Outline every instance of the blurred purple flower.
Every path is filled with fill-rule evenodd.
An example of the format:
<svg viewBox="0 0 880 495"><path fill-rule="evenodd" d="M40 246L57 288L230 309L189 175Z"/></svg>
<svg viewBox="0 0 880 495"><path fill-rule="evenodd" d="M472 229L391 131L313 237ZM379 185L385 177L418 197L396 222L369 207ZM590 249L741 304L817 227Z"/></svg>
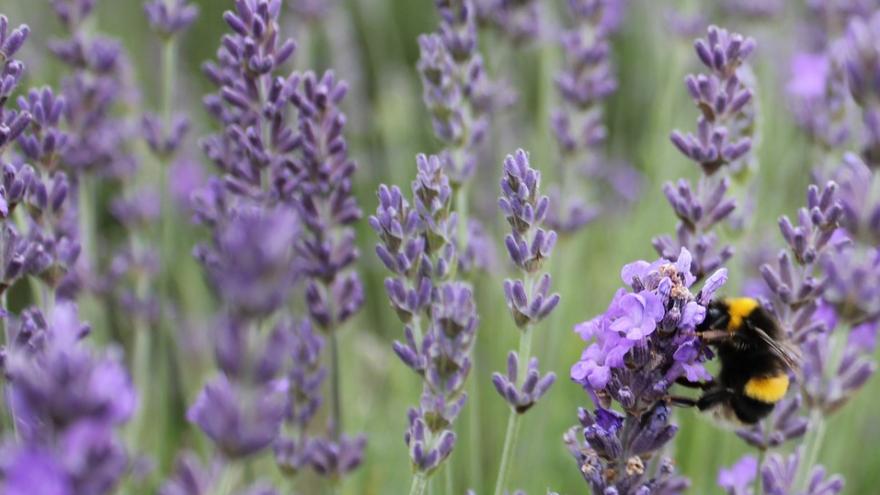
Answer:
<svg viewBox="0 0 880 495"><path fill-rule="evenodd" d="M746 455L728 469L722 468L719 472L717 480L717 484L729 495L751 495L751 486L758 474L758 461L754 456Z"/></svg>
<svg viewBox="0 0 880 495"><path fill-rule="evenodd" d="M254 205L243 209L216 228L212 245L201 245L196 250L196 254L207 270L213 285L229 308L241 315L268 315L286 303L297 279L302 274L293 245L299 239L300 225L296 216L292 211L264 209Z"/></svg>
<svg viewBox="0 0 880 495"><path fill-rule="evenodd" d="M639 174L627 164L609 159L604 149L607 133L604 121L604 103L617 90L618 84L611 59L610 37L617 29L625 2L618 0L570 0L568 4L568 14L575 24L559 36L565 59L563 67L555 77L555 84L565 104L553 112L551 124L560 152L560 183L550 191L552 200L547 223L561 233L574 233L601 214L618 209L621 201L627 204L639 188ZM585 181L587 185L597 184L587 194L583 192Z"/></svg>
<svg viewBox="0 0 880 495"><path fill-rule="evenodd" d="M835 148L844 144L849 137L849 126L846 120L846 104L847 98L843 71L838 61L829 52L798 52L791 59L790 78L785 89L790 101L790 107L795 116L797 122L810 138L826 148Z"/></svg>
<svg viewBox="0 0 880 495"><path fill-rule="evenodd" d="M864 125L863 148L863 155L870 166L875 167L880 163L880 88L877 84L875 76L880 58L877 41L880 37L880 13L874 12L871 16L853 16L849 21L842 47L846 77L851 94L862 111L862 121Z"/></svg>
<svg viewBox="0 0 880 495"><path fill-rule="evenodd" d="M72 485L72 481L59 462L50 452L37 448L23 448L14 452L6 452L0 468L3 472L4 486L4 493L8 495L72 495L76 493Z"/></svg>
<svg viewBox="0 0 880 495"><path fill-rule="evenodd" d="M266 448L277 438L284 418L286 406L286 391L280 382L269 382L263 385L250 385L246 387L232 383L225 376L219 376L207 384L201 392L187 414L187 419L198 425L223 453L233 459L249 456Z"/></svg>
<svg viewBox="0 0 880 495"><path fill-rule="evenodd" d="M187 3L187 0L175 0L171 1L163 0L149 0L144 5L144 9L150 27L161 36L167 38L186 30L197 18L199 10L196 5Z"/></svg>
<svg viewBox="0 0 880 495"><path fill-rule="evenodd" d="M844 479L838 475L826 476L826 470L821 466L812 467L808 474L808 481L803 492L795 484L796 478L802 458L802 449L798 449L793 453L787 456L778 453L774 453L769 456L762 467L761 471L762 483L764 491L767 495L836 495L842 492L844 487Z"/></svg>

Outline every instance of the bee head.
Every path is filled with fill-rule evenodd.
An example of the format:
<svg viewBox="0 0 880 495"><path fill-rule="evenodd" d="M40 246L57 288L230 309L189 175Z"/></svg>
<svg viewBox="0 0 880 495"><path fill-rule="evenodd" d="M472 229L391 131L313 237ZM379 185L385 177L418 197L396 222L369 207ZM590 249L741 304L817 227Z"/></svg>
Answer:
<svg viewBox="0 0 880 495"><path fill-rule="evenodd" d="M696 331L699 332L716 329L727 329L730 321L730 314L727 306L723 301L717 300L713 300L709 305L704 320L697 326Z"/></svg>

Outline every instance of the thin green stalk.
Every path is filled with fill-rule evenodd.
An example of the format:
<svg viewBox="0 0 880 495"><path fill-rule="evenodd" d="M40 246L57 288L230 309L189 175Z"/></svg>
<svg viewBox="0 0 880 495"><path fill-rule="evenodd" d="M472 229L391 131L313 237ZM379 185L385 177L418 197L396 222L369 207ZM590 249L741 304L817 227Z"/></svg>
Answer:
<svg viewBox="0 0 880 495"><path fill-rule="evenodd" d="M762 483L761 469L765 461L767 450L765 447L764 449L760 449L757 467L757 472L753 484L753 495L762 495L763 484Z"/></svg>
<svg viewBox="0 0 880 495"><path fill-rule="evenodd" d="M507 426L498 477L494 491L495 495L503 495L510 469L510 465L512 461L512 457L520 426L521 415L517 413L514 409L511 409Z"/></svg>
<svg viewBox="0 0 880 495"><path fill-rule="evenodd" d="M811 414L811 421L813 428L803 446L804 454L798 467L795 486L802 491L806 490L810 480L811 470L818 460L819 454L823 444L827 427L827 422L821 411L817 410L813 410Z"/></svg>
<svg viewBox="0 0 880 495"><path fill-rule="evenodd" d="M340 367L338 344L338 331L331 329L330 333L331 367L331 387L332 409L332 423L331 434L334 440L338 440L341 432L343 430L341 406Z"/></svg>
<svg viewBox="0 0 880 495"><path fill-rule="evenodd" d="M445 495L453 495L454 491L454 478L453 465L450 458L445 464L444 469L444 473Z"/></svg>
<svg viewBox="0 0 880 495"><path fill-rule="evenodd" d="M425 473L421 471L416 471L413 476L411 487L408 495L423 495L426 490L428 479Z"/></svg>
<svg viewBox="0 0 880 495"><path fill-rule="evenodd" d="M521 414L517 413L515 409L511 408L502 453L501 463L499 467L499 472L494 491L495 495L503 495L505 487L507 483L512 463L521 424ZM531 354L532 328L530 325L522 330L520 337L519 351L518 355L520 364L518 371L517 381L517 385L521 386L525 380L528 364ZM530 282L529 293L531 293L531 284Z"/></svg>

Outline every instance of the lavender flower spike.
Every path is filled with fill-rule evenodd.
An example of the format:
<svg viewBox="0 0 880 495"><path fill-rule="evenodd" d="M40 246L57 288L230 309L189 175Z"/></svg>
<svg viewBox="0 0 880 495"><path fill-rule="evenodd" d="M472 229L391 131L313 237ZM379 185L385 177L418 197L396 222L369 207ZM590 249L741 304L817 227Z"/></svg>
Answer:
<svg viewBox="0 0 880 495"><path fill-rule="evenodd" d="M880 89L875 76L880 65L880 51L877 44L880 39L880 13L876 12L869 16L853 16L847 28L844 40L845 66L846 77L850 92L862 111L862 120L865 129L863 155L870 166L876 168L880 163Z"/></svg>
<svg viewBox="0 0 880 495"><path fill-rule="evenodd" d="M697 122L697 134L684 135L678 131L671 133L671 140L681 153L701 166L707 175L711 175L727 164L736 172L746 168L752 146L755 121L755 112L753 106L753 92L746 84L747 77L741 68L756 48L755 40L714 26L709 26L707 39L697 39L694 46L697 56L709 70L708 74L688 75L685 82L690 95L701 114Z"/></svg>
<svg viewBox="0 0 880 495"><path fill-rule="evenodd" d="M663 460L658 478L650 480L644 468L649 457L656 454L675 434L676 427L669 424L669 412L665 403L669 388L680 378L695 382L710 378L702 363L709 357L709 352L699 341L694 329L705 317L707 305L727 278L726 269L720 269L711 275L697 294L690 292L696 279L692 272L693 258L687 250L682 249L676 261L659 260L652 263L638 261L625 266L620 276L629 288L618 290L606 312L574 329L590 344L584 351L580 360L571 367L571 378L582 386L595 404L595 414L582 410L579 414L581 428L572 430L565 439L588 483L597 494L614 487L619 493L636 493L638 487L658 483L666 488L660 493L681 493L688 485L687 480L673 475L671 460ZM611 409L612 401L625 412L621 415Z"/></svg>
<svg viewBox="0 0 880 495"><path fill-rule="evenodd" d="M20 61L13 58L17 51L22 47L30 32L29 28L26 24L10 30L8 18L0 14L0 159L8 147L12 143L19 137L31 121L31 114L26 111L19 112L11 111L5 108L6 103L15 90L24 72L24 64Z"/></svg>
<svg viewBox="0 0 880 495"><path fill-rule="evenodd" d="M607 99L617 91L618 85L611 53L611 37L618 28L625 2L618 0L572 0L567 2L567 16L572 22L572 26L558 37L565 60L555 79L556 88L564 103L554 111L551 117L551 125L559 150L559 181L550 189L551 205L547 223L563 235L576 232L601 214L611 212L634 198L640 186L639 174L625 163L611 159L605 148L608 131L605 124L604 106Z"/></svg>
<svg viewBox="0 0 880 495"><path fill-rule="evenodd" d="M504 175L500 182L502 194L498 201L500 209L511 229L505 240L509 258L520 271L521 279L505 280L503 285L508 308L516 326L520 331L519 352L509 352L507 376L497 373L493 374L493 383L501 397L510 405L511 409L495 494L501 495L506 486L521 416L531 408L549 390L556 378L554 372L541 377L538 370L538 359L530 357L532 334L535 325L549 315L559 303L560 294L550 294L551 274L542 271L544 261L549 257L556 243L556 232L542 229L548 211L550 199L540 193L541 172L531 167L527 153L520 149L504 161Z"/></svg>
<svg viewBox="0 0 880 495"><path fill-rule="evenodd" d="M375 252L391 274L385 281L386 292L392 307L404 325L405 342L394 342L394 351L405 365L421 376L424 382L420 403L408 412L409 425L404 438L409 451L414 473L411 494L422 494L426 488L428 479L452 453L456 440L453 425L466 402L465 384L472 365L470 355L479 322L472 290L469 284L450 280L458 253L452 236L458 218L455 212L450 213L452 190L442 157L418 155L417 160L417 177L412 183L412 203L406 200L399 188L381 185L378 191L379 204L369 223L381 240Z"/></svg>

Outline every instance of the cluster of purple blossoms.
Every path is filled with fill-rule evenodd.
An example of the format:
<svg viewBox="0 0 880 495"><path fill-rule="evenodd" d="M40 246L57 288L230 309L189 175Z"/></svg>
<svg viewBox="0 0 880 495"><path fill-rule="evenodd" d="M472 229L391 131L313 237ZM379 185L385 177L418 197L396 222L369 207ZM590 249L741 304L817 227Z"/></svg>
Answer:
<svg viewBox="0 0 880 495"><path fill-rule="evenodd" d="M66 174L57 169L57 157L67 151L68 136L59 129L59 121L66 108L64 97L56 97L50 88L34 89L19 97L17 111L6 107L24 72L24 64L13 57L26 40L29 30L26 25L10 30L7 17L0 15L0 193L0 248L3 258L0 300L6 346L0 351L5 382L3 393L16 436L2 445L0 476L7 493L30 493L48 488L59 494L108 494L128 469L128 457L115 431L132 415L137 400L118 354L96 355L80 341L90 330L79 322L76 307L70 303L55 304L55 295L63 279L81 253L69 198L70 187ZM26 276L31 278L33 306L22 311L18 318L8 311L6 300L9 290ZM20 154L7 161L4 155L16 141Z"/></svg>
<svg viewBox="0 0 880 495"><path fill-rule="evenodd" d="M880 65L880 49L877 44L880 39L880 13L875 13L869 17L854 16L849 23L843 43L845 73L850 92L854 99L861 109L864 129L862 154L869 165L875 168L880 162L880 90L875 79L875 75Z"/></svg>
<svg viewBox="0 0 880 495"><path fill-rule="evenodd" d="M80 250L74 210L70 205L71 187L66 174L57 169L57 157L67 149L68 135L59 129L61 117L67 108L64 97L57 97L49 87L33 89L18 98L18 110L8 109L9 97L16 88L24 70L24 64L13 57L26 40L29 30L26 25L10 30L6 16L0 16L0 82L0 136L0 165L2 169L2 181L0 185L0 216L2 220L2 245L3 257L2 294L23 276L32 276L40 287L40 299L46 311L51 311L55 296L66 275L78 259ZM15 141L20 155L14 154L9 162L4 159L4 154Z"/></svg>
<svg viewBox="0 0 880 495"><path fill-rule="evenodd" d="M814 52L799 52L792 57L790 69L790 78L785 90L790 102L790 108L797 123L814 143L827 152L844 145L850 137L850 128L846 118L846 108L848 97L842 64L833 50L829 48L824 51Z"/></svg>
<svg viewBox="0 0 880 495"><path fill-rule="evenodd" d="M438 155L456 195L456 209L460 217L454 242L459 253L457 269L465 273L475 270L488 270L494 262L491 249L484 249L492 244L485 234L485 230L479 220L467 217L469 184L475 173L476 164L489 129L492 114L512 103L513 95L488 78L484 62L478 46L476 6L472 0L435 0L441 23L437 32L419 36L420 56L418 68L423 84L423 99L430 113L435 134L444 144L444 149Z"/></svg>
<svg viewBox="0 0 880 495"><path fill-rule="evenodd" d="M131 173L136 164L124 143L129 139L130 127L114 115L117 106L126 95L130 67L119 42L110 38L89 35L84 25L93 13L95 1L62 2L54 0L52 7L67 32L68 38L53 40L50 44L50 49L58 59L71 69L71 74L62 81L62 94L66 102L65 117L70 138L67 148L62 157L62 163L65 168L78 173L83 172L106 177L120 177Z"/></svg>
<svg viewBox="0 0 880 495"><path fill-rule="evenodd" d="M191 24L195 21L198 16L199 10L197 6L189 3L187 0L174 0L170 1L156 0L149 0L144 5L144 10L147 16L148 23L153 30L163 38L169 38L186 31Z"/></svg>
<svg viewBox="0 0 880 495"><path fill-rule="evenodd" d="M593 413L583 410L579 412L581 426L568 432L565 439L585 478L595 493L608 493L609 488L621 493L637 493L642 486L652 489L651 493L681 493L688 485L687 480L675 475L671 461L666 458L655 464L647 461L673 438L678 428L669 423L671 414L666 402L669 389L680 378L695 382L710 378L702 363L711 356L695 334L695 327L704 320L707 306L716 292L726 281L726 269L720 269L709 276L699 293L693 294L690 289L697 279L693 274L691 253L683 249L675 262L661 259L652 263L640 261L624 266L620 276L630 288L618 290L605 313L576 327L576 331L584 340L592 342L571 370L571 378L582 386L592 399L597 409ZM622 414L610 408L616 403L622 410Z"/></svg>
<svg viewBox="0 0 880 495"><path fill-rule="evenodd" d="M598 204L603 204L606 211L613 211L621 200L629 203L637 195L639 179L637 172L624 163L615 162L607 156L604 147L607 136L604 113L604 102L617 90L618 84L611 59L610 38L619 27L624 4L623 0L573 0L568 2L568 14L573 23L572 27L562 33L560 40L564 56L564 64L555 79L556 86L565 104L552 113L551 123L560 152L559 171L559 184L552 188L550 193L552 205L548 215L548 224L561 233L574 233L601 213ZM596 188L586 195L579 177L585 178ZM605 190L613 192L610 197L600 197Z"/></svg>
<svg viewBox="0 0 880 495"><path fill-rule="evenodd" d="M428 478L451 454L456 442L453 424L466 402L465 383L471 368L471 351L476 335L478 319L471 285L451 279L455 271L457 252L454 241L457 214L451 211L452 188L441 157L419 155L417 159L418 173L412 184L412 204L406 200L398 187L381 185L378 192L379 202L375 215L370 217L370 224L381 240L376 249L377 255L392 275L384 281L391 305L405 327L405 341L394 342L394 351L405 364L423 379L423 390L419 406L408 411L409 427L405 435L414 469L414 486L423 492Z"/></svg>
<svg viewBox="0 0 880 495"><path fill-rule="evenodd" d="M746 82L751 76L744 71L744 63L754 51L756 46L754 39L739 35L711 25L706 39L695 40L695 50L700 60L709 70L708 74L690 75L684 80L690 96L701 113L697 122L697 134L684 135L676 130L671 135L672 142L684 155L701 166L707 175L711 175L727 164L732 172L739 172L748 167L755 128L755 112L752 91Z"/></svg>
<svg viewBox="0 0 880 495"><path fill-rule="evenodd" d="M516 48L541 38L542 20L541 2L534 0L473 0L477 18L480 23L496 29L506 37Z"/></svg>
<svg viewBox="0 0 880 495"><path fill-rule="evenodd" d="M352 226L361 213L351 194L351 178L357 166L348 158L343 131L346 117L337 108L347 90L330 72L319 78L312 73L277 75L296 50L294 40L280 37L278 21L281 7L280 0L240 0L223 16L233 32L223 37L217 63L205 64L205 72L220 90L204 99L209 112L223 125L223 132L205 138L202 145L208 157L217 165L224 177L212 179L194 198L197 219L214 229L213 244L196 249L228 314L217 322L217 363L221 373L203 391L189 415L229 457L243 457L273 446L278 464L285 473L294 474L307 466L328 478L340 478L360 465L366 439L341 434L338 385L339 359L336 341L339 327L360 308L363 296L359 279L351 268L357 257ZM314 436L310 424L321 404L321 386L328 371L320 364L324 340L312 331L315 327L328 335L334 399L327 438ZM302 281L310 319L296 324L284 316L297 287ZM266 321L278 321L272 328L263 328Z"/></svg>
<svg viewBox="0 0 880 495"><path fill-rule="evenodd" d="M685 85L701 114L698 120L698 135L689 134L685 136L675 130L671 135L671 141L685 156L700 165L702 173L696 188L683 178L676 184L668 183L664 185L664 192L678 219L675 238L665 235L654 238L653 245L660 255L671 260L683 249L690 251L694 258L693 274L700 280L724 264L733 256L732 245L719 245L715 227L725 221L739 224L745 219L733 217L738 205L734 199L727 197L731 182L729 176L746 170L752 144L751 134L754 130L754 115L752 90L741 81L748 76L743 73L745 61L755 49L755 40L710 25L707 38L695 40L695 52L702 63L710 69L709 74L687 75Z"/></svg>
<svg viewBox="0 0 880 495"><path fill-rule="evenodd" d="M826 476L825 470L820 466L814 467L809 473L809 482L800 492L795 485L796 478L802 462L802 449L798 449L793 453L787 456L777 453L771 454L765 462L759 473L759 465L757 459L749 455L745 456L730 468L720 470L718 477L718 485L724 490L727 495L754 495L755 482L758 482L764 493L770 495L835 495L842 492L844 485L844 480L839 476ZM760 473L760 481L756 479Z"/></svg>
<svg viewBox="0 0 880 495"><path fill-rule="evenodd" d="M129 458L117 431L132 415L137 405L137 397L118 352L95 353L82 341L89 334L89 327L79 322L75 305L66 302L56 305L47 318L37 309L25 310L15 323L8 321L10 339L5 349L3 371L8 380L7 397L18 440L4 444L0 456L0 472L6 493L52 493L66 495L99 495L112 493L129 468Z"/></svg>
<svg viewBox="0 0 880 495"><path fill-rule="evenodd" d="M528 154L522 148L505 159L504 170L500 185L499 207L511 230L505 238L505 245L510 259L517 268L522 278L514 280L506 279L503 286L508 309L520 335L519 352L511 351L508 355L507 374L494 373L492 378L495 388L511 408L506 439L495 493L500 494L505 487L520 423L520 416L532 408L549 390L557 376L552 372L540 376L538 357L531 357L531 344L534 327L556 308L560 300L559 293L550 293L551 277L544 269L544 262L551 254L557 239L556 231L543 229L550 203L549 197L540 194L541 173L530 166Z"/></svg>

